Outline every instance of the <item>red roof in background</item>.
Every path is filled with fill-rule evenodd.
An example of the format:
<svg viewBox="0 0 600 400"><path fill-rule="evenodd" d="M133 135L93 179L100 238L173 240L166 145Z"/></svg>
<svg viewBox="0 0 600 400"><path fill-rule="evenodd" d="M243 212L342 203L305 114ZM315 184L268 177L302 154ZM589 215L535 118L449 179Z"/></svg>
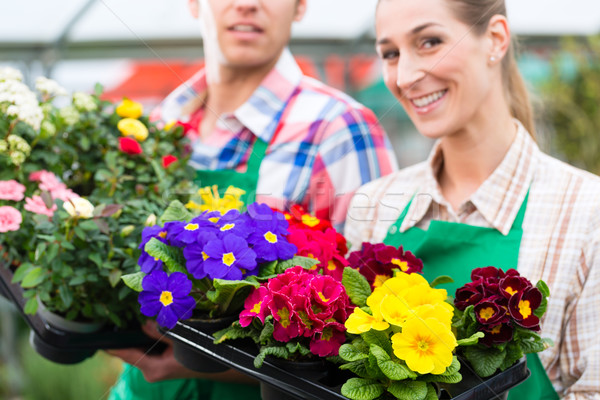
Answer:
<svg viewBox="0 0 600 400"><path fill-rule="evenodd" d="M168 64L158 61L137 61L132 64L131 72L128 78L121 82L118 86L106 89L102 97L107 100L118 101L125 97L144 102L157 103L163 98L203 67L204 62L169 61ZM318 69L310 58L301 56L295 58L304 74L319 79L323 79L330 85L342 90L346 87L345 72L348 65L344 59L335 55L331 55L326 60L324 65L325 77L320 76ZM370 80L370 73L374 60L372 56L355 56L350 59L349 66L349 75L350 83L363 88L365 80Z"/></svg>

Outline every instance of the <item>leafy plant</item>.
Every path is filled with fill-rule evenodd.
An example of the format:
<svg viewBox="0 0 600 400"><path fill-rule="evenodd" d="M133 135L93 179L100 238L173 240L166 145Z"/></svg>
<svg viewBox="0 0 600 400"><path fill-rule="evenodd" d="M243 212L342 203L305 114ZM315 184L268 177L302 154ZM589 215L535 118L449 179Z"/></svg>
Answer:
<svg viewBox="0 0 600 400"><path fill-rule="evenodd" d="M0 242L3 252L1 262L14 270L14 282L19 282L25 290L26 312L35 313L40 302L50 311L62 314L71 319L109 320L120 327L137 316L135 298L120 280L121 276L138 270L137 262L140 252L137 248L144 221L152 221L166 204L165 196L190 192L187 177L194 175L186 164L186 142L181 127L160 128L143 116L141 104L125 100L120 106L100 100L101 86L97 87L95 96L74 92L69 105L58 108L53 103L53 98L67 94L56 82L43 78L36 83L40 98L21 82L22 78L16 70L0 69L0 191L0 211L3 215Z"/></svg>

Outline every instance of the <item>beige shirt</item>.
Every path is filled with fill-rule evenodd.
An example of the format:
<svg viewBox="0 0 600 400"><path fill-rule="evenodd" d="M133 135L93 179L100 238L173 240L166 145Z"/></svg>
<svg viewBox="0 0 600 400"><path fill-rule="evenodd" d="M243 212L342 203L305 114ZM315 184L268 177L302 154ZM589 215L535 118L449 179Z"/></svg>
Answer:
<svg viewBox="0 0 600 400"><path fill-rule="evenodd" d="M566 399L600 399L600 178L544 155L519 122L517 137L502 162L474 194L455 211L443 197L436 178L444 156L438 142L428 160L372 182L364 186L355 194L348 212L345 235L355 249L359 249L362 242L381 243L413 195L416 195L400 228L401 233L414 226L426 229L433 219L495 228L506 236L529 189L529 197L524 221L518 271L534 283L541 278L549 285L551 293L547 311L542 324L542 336L552 339L556 345L541 353L540 357L557 392Z"/></svg>

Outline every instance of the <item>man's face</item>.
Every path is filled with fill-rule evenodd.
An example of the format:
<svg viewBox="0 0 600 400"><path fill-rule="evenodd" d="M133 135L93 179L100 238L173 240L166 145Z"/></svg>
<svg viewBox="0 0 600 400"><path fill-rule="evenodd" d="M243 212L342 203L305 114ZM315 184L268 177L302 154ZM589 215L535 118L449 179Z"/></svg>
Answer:
<svg viewBox="0 0 600 400"><path fill-rule="evenodd" d="M306 5L306 0L208 0L214 20L214 25L219 46L225 66L235 68L258 68L275 64L284 47L288 44L291 33L291 26L294 21L298 21L303 17ZM200 7L199 13L207 12Z"/></svg>

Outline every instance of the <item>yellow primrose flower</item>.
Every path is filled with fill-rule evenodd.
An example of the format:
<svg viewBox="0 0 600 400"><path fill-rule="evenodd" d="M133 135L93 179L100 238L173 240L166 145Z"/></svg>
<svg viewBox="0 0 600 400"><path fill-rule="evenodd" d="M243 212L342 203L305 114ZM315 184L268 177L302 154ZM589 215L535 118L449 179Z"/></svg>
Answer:
<svg viewBox="0 0 600 400"><path fill-rule="evenodd" d="M423 320L430 318L435 319L447 326L450 327L452 323L453 311L453 307L449 304L445 302L432 305L429 304L420 306L413 310L413 313L406 319L419 318Z"/></svg>
<svg viewBox="0 0 600 400"><path fill-rule="evenodd" d="M388 279L383 282L381 286L375 288L373 293L380 291L385 294L392 294L398 296L403 296L403 292L406 290L419 285L426 285L429 287L427 280L421 275L416 273L408 274L401 272L392 278Z"/></svg>
<svg viewBox="0 0 600 400"><path fill-rule="evenodd" d="M348 318L345 323L348 332L354 334L359 334L370 331L372 329L380 331L387 329L390 325L388 323L371 315L370 315L358 307L356 307L353 312Z"/></svg>
<svg viewBox="0 0 600 400"><path fill-rule="evenodd" d="M143 108L142 104L131 100L125 97L122 102L116 107L116 112L120 117L125 118L131 118L136 119L140 117L143 113Z"/></svg>
<svg viewBox="0 0 600 400"><path fill-rule="evenodd" d="M202 199L202 203L199 207L200 211L218 211L223 214L233 209L241 210L244 204L240 199L242 195L246 193L244 190L231 186L228 187L223 197L219 196L217 185L213 185L212 187L205 187L198 190L198 193ZM194 202L192 206L197 205Z"/></svg>
<svg viewBox="0 0 600 400"><path fill-rule="evenodd" d="M118 123L117 127L123 136L134 136L138 142L142 142L146 140L148 136L148 129L143 123L136 119L130 118L122 118Z"/></svg>
<svg viewBox="0 0 600 400"><path fill-rule="evenodd" d="M404 299L398 296L392 295L385 295L380 304L381 313L385 321L393 325L402 326L407 319L414 315L415 311L410 309Z"/></svg>
<svg viewBox="0 0 600 400"><path fill-rule="evenodd" d="M421 374L442 374L452 362L454 349L457 345L456 339L449 327L435 319L431 318L423 320L418 318L414 318L405 322L401 333L394 334L391 338L394 354L399 358L405 361L410 369Z"/></svg>
<svg viewBox="0 0 600 400"><path fill-rule="evenodd" d="M168 131L172 129L175 125L177 122L177 120L173 120L175 119L171 120L164 126L164 130Z"/></svg>
<svg viewBox="0 0 600 400"><path fill-rule="evenodd" d="M444 289L437 289L431 288L427 283L408 288L403 292L403 296L406 300L408 304L411 308L415 308L427 304L435 304L440 303L445 301L447 297L447 291Z"/></svg>

